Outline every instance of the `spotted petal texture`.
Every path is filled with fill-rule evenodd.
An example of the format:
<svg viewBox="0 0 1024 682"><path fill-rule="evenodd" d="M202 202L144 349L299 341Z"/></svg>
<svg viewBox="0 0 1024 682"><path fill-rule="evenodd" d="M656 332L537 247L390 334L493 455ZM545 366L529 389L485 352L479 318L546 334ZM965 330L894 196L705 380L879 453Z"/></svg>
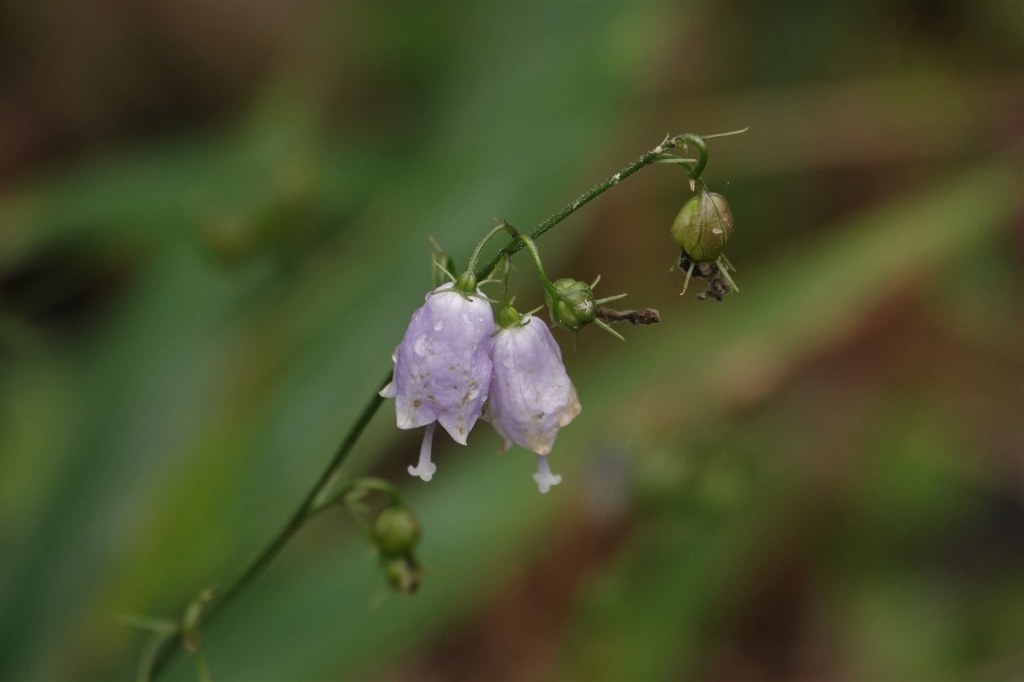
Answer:
<svg viewBox="0 0 1024 682"><path fill-rule="evenodd" d="M490 422L503 439L506 451L514 442L540 455L546 455L551 451L559 429L568 424L580 413L581 408L576 391L562 363L560 350L547 326L539 318L527 316L522 319L526 324L501 330L495 337L492 353L493 369L489 393L489 401L484 419Z"/></svg>
<svg viewBox="0 0 1024 682"><path fill-rule="evenodd" d="M458 443L465 444L467 436L479 417L488 394L492 365L489 355L493 342L492 336L495 326L491 306L479 293L468 298L453 290L449 282L427 295L425 304L415 312L403 339L393 357L395 363L393 381L380 392L383 397L395 397L398 428L411 429L438 421Z"/></svg>

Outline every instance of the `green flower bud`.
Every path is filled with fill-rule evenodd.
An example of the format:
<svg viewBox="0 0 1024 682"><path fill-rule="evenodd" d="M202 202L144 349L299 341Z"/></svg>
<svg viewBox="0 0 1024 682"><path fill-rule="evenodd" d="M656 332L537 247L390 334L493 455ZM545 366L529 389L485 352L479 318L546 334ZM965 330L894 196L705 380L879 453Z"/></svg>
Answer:
<svg viewBox="0 0 1024 682"><path fill-rule="evenodd" d="M522 315L511 305L505 305L499 310L498 319L498 326L504 329L507 329L516 325L521 321Z"/></svg>
<svg viewBox="0 0 1024 682"><path fill-rule="evenodd" d="M591 287L585 283L569 278L564 278L553 282L554 292L545 288L545 301L549 309L552 322L557 325L569 331L576 332L583 326L594 321L596 316L596 308L595 301Z"/></svg>
<svg viewBox="0 0 1024 682"><path fill-rule="evenodd" d="M685 204L676 217L671 229L672 238L691 259L697 262L716 261L733 231L733 216L726 200L721 195L704 190Z"/></svg>
<svg viewBox="0 0 1024 682"><path fill-rule="evenodd" d="M477 293L477 280L472 271L468 270L466 272L459 276L455 283L455 289L460 292L467 295Z"/></svg>
<svg viewBox="0 0 1024 682"><path fill-rule="evenodd" d="M422 570L414 558L410 554L401 557L387 558L382 561L382 568L389 583L394 590L409 595L415 594L420 584L422 575Z"/></svg>
<svg viewBox="0 0 1024 682"><path fill-rule="evenodd" d="M392 506L381 511L371 526L371 536L374 543L384 556L399 556L408 554L420 539L421 531L419 523L409 510L403 507Z"/></svg>

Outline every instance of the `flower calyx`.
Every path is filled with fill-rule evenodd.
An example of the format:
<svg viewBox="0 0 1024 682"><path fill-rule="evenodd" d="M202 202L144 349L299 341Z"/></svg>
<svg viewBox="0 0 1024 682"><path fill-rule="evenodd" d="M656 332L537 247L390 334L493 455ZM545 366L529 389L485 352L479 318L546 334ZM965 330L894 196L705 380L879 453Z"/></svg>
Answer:
<svg viewBox="0 0 1024 682"><path fill-rule="evenodd" d="M472 271L467 270L455 280L454 286L455 290L467 298L477 293L477 279Z"/></svg>
<svg viewBox="0 0 1024 682"><path fill-rule="evenodd" d="M679 295L685 294L691 278L704 279L708 285L706 290L697 296L697 300L706 300L711 297L722 303L725 295L739 290L728 271L732 266L724 256L713 262L711 261L696 262L689 258L685 252L681 252L677 264L680 269L686 272L683 288Z"/></svg>
<svg viewBox="0 0 1024 682"><path fill-rule="evenodd" d="M507 329L521 324L523 316L509 303L505 305L499 310L497 322L499 329L495 333L496 335L500 329Z"/></svg>
<svg viewBox="0 0 1024 682"><path fill-rule="evenodd" d="M482 294L478 287L493 280L478 281L475 272L476 265L482 249L494 236L503 231L512 231L509 225L502 223L490 231L476 246L468 264L467 270L457 277L453 276L454 268L454 261L434 242L436 251L432 252L432 274L435 294L447 281L452 283L454 291L467 299L475 296L493 303L497 303Z"/></svg>

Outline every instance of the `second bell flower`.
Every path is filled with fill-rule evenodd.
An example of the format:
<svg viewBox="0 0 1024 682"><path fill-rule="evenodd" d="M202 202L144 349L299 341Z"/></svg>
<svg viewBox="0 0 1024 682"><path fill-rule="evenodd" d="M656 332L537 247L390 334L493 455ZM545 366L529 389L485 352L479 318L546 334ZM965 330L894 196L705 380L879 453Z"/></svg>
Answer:
<svg viewBox="0 0 1024 682"><path fill-rule="evenodd" d="M483 418L491 423L504 441L504 450L508 449L515 443L537 454L539 473L534 477L543 493L559 482L561 477L550 474L545 456L551 452L559 429L569 424L581 412L581 406L575 389L562 363L560 349L547 326L539 319L531 315L522 317L510 306L505 306L499 316L501 327L495 336L491 357L493 365L488 402Z"/></svg>

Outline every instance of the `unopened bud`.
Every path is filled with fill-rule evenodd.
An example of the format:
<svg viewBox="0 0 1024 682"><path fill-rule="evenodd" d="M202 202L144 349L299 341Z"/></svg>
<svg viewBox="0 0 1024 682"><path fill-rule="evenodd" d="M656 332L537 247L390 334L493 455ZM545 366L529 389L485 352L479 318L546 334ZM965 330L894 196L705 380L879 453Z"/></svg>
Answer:
<svg viewBox="0 0 1024 682"><path fill-rule="evenodd" d="M371 535L374 543L383 555L391 557L401 556L410 553L421 537L421 531L419 523L410 511L404 507L393 506L385 509L378 514L371 527Z"/></svg>
<svg viewBox="0 0 1024 682"><path fill-rule="evenodd" d="M585 283L569 278L564 278L553 282L554 292L545 289L545 301L549 309L552 322L557 325L569 331L576 332L585 325L594 321L596 314L595 301L591 287Z"/></svg>

